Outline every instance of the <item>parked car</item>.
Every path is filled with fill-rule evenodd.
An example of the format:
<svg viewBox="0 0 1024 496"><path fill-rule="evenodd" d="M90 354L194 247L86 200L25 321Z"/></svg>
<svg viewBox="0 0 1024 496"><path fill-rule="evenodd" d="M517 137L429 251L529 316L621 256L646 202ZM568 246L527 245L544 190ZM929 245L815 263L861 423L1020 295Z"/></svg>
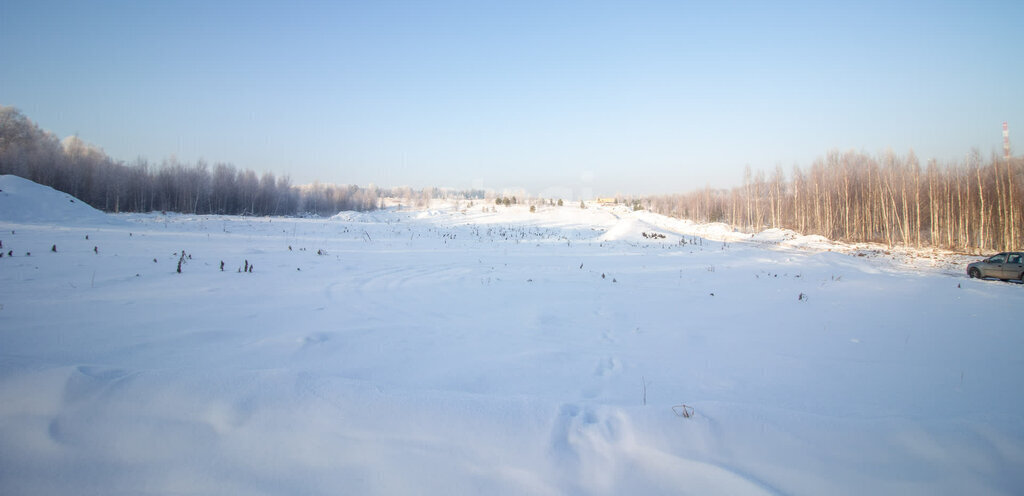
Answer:
<svg viewBox="0 0 1024 496"><path fill-rule="evenodd" d="M967 274L972 278L986 278L990 277L1005 280L1015 279L1024 281L1024 252L1004 252L992 256L986 259L972 263L967 266Z"/></svg>

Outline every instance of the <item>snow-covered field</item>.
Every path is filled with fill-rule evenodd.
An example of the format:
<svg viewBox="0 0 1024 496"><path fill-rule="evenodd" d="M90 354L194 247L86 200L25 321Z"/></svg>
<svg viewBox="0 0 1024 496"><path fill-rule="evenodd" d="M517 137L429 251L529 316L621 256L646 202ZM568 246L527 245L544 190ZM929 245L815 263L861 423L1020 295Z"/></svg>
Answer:
<svg viewBox="0 0 1024 496"><path fill-rule="evenodd" d="M1024 285L966 279L963 257L852 247L778 230L754 235L610 207L498 207L488 204L437 205L432 210L344 213L330 219L102 215L60 193L5 175L0 184L0 494L1021 494L1024 482ZM690 418L677 415L681 403L693 408Z"/></svg>

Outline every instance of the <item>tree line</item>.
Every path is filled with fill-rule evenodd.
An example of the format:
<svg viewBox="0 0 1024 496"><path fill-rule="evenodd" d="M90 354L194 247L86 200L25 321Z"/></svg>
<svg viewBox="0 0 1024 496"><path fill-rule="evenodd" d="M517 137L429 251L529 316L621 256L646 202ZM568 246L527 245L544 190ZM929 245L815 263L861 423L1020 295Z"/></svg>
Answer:
<svg viewBox="0 0 1024 496"><path fill-rule="evenodd" d="M1006 158L993 154L986 163L975 148L960 162L941 164L931 159L923 168L912 150L905 156L887 152L878 156L852 151L843 153L832 151L814 161L808 170L794 166L788 179L780 166L768 178L762 170L753 174L747 166L741 186L727 190L707 188L685 194L649 197L642 199L648 208L659 213L706 222L723 222L739 228L754 231L766 228L786 228L805 234L819 234L831 239L855 242L869 242L916 247L938 247L968 252L1021 249L1024 244L1024 163L1020 157Z"/></svg>
<svg viewBox="0 0 1024 496"><path fill-rule="evenodd" d="M357 186L316 184L305 186L293 186L287 176L277 177L271 172L261 174L226 163L209 164L201 160L193 164L182 163L172 157L155 166L140 158L129 164L111 158L100 149L84 142L74 135L63 140L42 129L13 107L0 106L0 174L13 174L70 194L98 209L109 212L135 212L168 211L196 214L258 215L334 214L343 210L371 210L379 207L383 192L374 187L362 188Z"/></svg>
<svg viewBox="0 0 1024 496"><path fill-rule="evenodd" d="M730 189L705 188L687 193L625 200L663 214L705 222L724 222L740 229L788 228L803 234L820 234L830 239L920 247L939 247L967 252L1020 249L1024 244L1024 161L1019 157L1006 158L993 154L986 163L975 149L962 160L951 164L929 160L923 169L913 150L904 156L889 152L874 156L854 151L831 151L815 160L808 169L794 166L788 178L780 166L769 177L762 171L745 170L741 186ZM289 178L237 168L231 164L181 163L172 158L154 166L141 158L130 164L115 160L74 136L61 140L36 125L15 108L0 106L0 174L14 174L76 196L94 207L109 212L169 211L198 214L262 215L333 214L343 210L372 210L380 207L385 196L408 206L426 206L432 198L492 199L493 194L482 190L455 191L435 188L414 189L407 187L388 189L328 184L292 185Z"/></svg>

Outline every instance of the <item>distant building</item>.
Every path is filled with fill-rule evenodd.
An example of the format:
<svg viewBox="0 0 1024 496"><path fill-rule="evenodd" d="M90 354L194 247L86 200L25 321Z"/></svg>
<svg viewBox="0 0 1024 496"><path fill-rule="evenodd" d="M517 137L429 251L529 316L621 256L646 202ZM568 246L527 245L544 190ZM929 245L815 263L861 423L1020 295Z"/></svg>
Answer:
<svg viewBox="0 0 1024 496"><path fill-rule="evenodd" d="M616 198L597 198L597 202L602 205L607 206L615 205L618 203Z"/></svg>

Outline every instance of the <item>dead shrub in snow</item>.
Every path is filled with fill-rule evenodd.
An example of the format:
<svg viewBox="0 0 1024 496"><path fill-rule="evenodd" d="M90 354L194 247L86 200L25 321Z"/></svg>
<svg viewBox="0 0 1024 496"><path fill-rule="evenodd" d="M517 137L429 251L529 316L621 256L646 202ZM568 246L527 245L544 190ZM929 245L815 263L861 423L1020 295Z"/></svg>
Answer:
<svg viewBox="0 0 1024 496"><path fill-rule="evenodd" d="M693 417L694 413L693 408L685 404L680 404L672 407L675 414L680 417L689 418Z"/></svg>

